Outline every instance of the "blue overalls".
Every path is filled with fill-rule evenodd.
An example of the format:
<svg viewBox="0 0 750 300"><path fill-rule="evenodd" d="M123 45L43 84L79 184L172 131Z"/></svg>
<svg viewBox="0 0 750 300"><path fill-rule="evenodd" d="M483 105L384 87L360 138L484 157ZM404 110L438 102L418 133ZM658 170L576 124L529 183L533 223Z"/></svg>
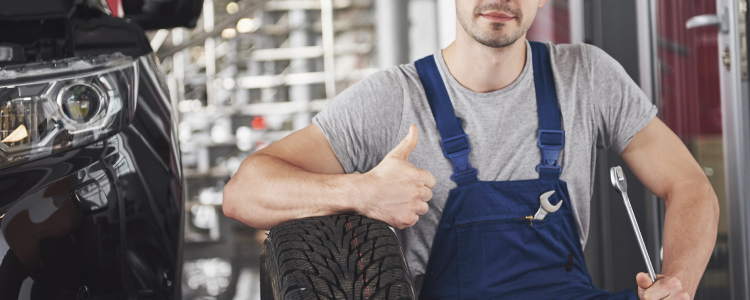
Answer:
<svg viewBox="0 0 750 300"><path fill-rule="evenodd" d="M531 42L534 77L539 120L538 145L542 152L542 163L536 167L540 179L511 181L478 181L478 172L469 162L470 143L454 110L433 56L429 56L415 62L417 70L442 139L441 144L445 156L451 161L454 169L451 178L458 186L450 191L434 241L419 299L635 299L634 293L628 289L615 295L594 287L586 267L566 182L559 179L562 168L557 162L564 145L564 132L561 128L561 119L548 50L544 43ZM540 196L547 191L555 191L549 199L551 205L563 201L558 211L549 214L542 220L530 220L540 207Z"/></svg>

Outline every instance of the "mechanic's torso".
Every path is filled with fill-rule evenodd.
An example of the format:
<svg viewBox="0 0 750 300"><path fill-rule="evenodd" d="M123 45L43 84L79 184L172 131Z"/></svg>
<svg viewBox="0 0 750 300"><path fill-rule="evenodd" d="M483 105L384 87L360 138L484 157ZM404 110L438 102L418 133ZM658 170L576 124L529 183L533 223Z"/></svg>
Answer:
<svg viewBox="0 0 750 300"><path fill-rule="evenodd" d="M415 124L419 131L419 143L408 159L416 166L430 171L437 180L429 210L414 226L398 232L413 277L424 273L433 240L449 193L457 185L450 179L451 165L440 148L440 137L415 66L411 63L387 69L368 77L342 92L320 113L312 121L324 132L345 172L366 172L373 168L406 136L410 124ZM568 183L573 213L581 243L585 245L589 224L589 206L593 185L597 145L617 153L622 151L635 133L645 126L656 115L656 108L616 61L601 50L591 45L557 45L547 44L562 117L562 129L566 131L565 148L560 155L560 164L564 167L560 179ZM476 93L461 86L449 73L440 52L435 53L436 61L457 116L463 120L463 129L470 138L472 149L468 160L479 170L478 179L482 181L501 181L535 179L539 177L534 168L542 159L537 143L538 119L530 48L527 47L526 63L519 77L510 85L500 90L488 93Z"/></svg>
<svg viewBox="0 0 750 300"><path fill-rule="evenodd" d="M465 132L470 138L472 149L470 156L471 164L479 169L478 179L482 181L499 181L537 179L539 174L534 170L542 158L537 143L538 118L530 51L527 51L527 62L519 78L506 88L491 93L477 93L464 88L451 76L446 80L447 66L437 52L437 61L457 116L462 119ZM401 67L410 91L419 91L419 94L412 93L405 99L403 117L398 136L406 136L409 124L416 124L419 130L419 144L410 156L409 161L416 166L431 171L438 183L433 189L433 199L429 202L430 210L415 226L401 231L401 237L413 276L424 273L430 250L416 245L422 243L431 245L449 193L456 185L450 178L452 168L449 160L444 157L437 128L413 64ZM591 119L590 104L574 99L575 87L569 75L560 77L556 72L557 90L563 118L563 128L566 132L566 145L560 156L560 163L564 168L560 178L568 183L575 217L578 222L581 242L585 243L588 230L590 197L593 189L592 181L595 162L597 130ZM554 46L551 50L554 68L561 65L577 65L580 69L584 68L579 48L565 47L564 52L579 52L575 55L557 53L563 61L555 63L556 53ZM578 84L586 83L585 72L579 71Z"/></svg>

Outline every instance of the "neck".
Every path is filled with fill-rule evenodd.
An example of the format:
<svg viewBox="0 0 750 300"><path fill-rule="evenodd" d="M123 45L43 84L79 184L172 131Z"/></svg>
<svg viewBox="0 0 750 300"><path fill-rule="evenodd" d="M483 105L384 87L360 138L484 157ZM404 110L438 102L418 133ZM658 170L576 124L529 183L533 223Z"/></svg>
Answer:
<svg viewBox="0 0 750 300"><path fill-rule="evenodd" d="M526 50L525 35L512 44L502 48L494 48L486 46L478 42L465 32L461 25L457 25L457 39L446 48L442 50L442 54L451 75L463 86L470 90L481 93L496 91L508 86L520 76L526 61Z"/></svg>

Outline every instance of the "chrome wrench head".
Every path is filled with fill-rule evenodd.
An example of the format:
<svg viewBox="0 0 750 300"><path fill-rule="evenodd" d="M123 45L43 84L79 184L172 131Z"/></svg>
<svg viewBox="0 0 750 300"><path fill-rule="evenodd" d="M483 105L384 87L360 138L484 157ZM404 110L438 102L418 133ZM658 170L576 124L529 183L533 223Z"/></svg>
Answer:
<svg viewBox="0 0 750 300"><path fill-rule="evenodd" d="M556 205L552 205L549 201L549 197L556 191L552 190L547 192L546 192L540 196L540 204L543 209L544 210L548 213L554 213L561 207L562 201L561 199Z"/></svg>
<svg viewBox="0 0 750 300"><path fill-rule="evenodd" d="M557 204L553 205L549 202L549 197L556 192L552 190L542 194L540 197L540 207L535 215L533 219L538 220L543 220L548 213L553 213L557 211L561 207L562 203L562 198Z"/></svg>
<svg viewBox="0 0 750 300"><path fill-rule="evenodd" d="M610 169L610 174L611 182L613 186L620 194L627 193L627 182L622 169L620 166L615 166Z"/></svg>

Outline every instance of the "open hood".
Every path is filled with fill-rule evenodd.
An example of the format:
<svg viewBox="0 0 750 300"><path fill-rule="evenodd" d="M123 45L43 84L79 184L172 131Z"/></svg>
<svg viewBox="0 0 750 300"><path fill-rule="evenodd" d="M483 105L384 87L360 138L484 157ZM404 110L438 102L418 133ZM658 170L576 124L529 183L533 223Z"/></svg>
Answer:
<svg viewBox="0 0 750 300"><path fill-rule="evenodd" d="M202 8L203 0L0 0L0 21L43 21L69 19L74 19L92 15L88 13L81 13L81 10L97 10L113 16L132 20L146 30L180 27L195 27Z"/></svg>
<svg viewBox="0 0 750 300"><path fill-rule="evenodd" d="M132 20L139 24L144 30L175 28L173 27L187 27L191 28L195 27L203 6L203 0L107 0L108 3L117 2L121 1L124 17Z"/></svg>

